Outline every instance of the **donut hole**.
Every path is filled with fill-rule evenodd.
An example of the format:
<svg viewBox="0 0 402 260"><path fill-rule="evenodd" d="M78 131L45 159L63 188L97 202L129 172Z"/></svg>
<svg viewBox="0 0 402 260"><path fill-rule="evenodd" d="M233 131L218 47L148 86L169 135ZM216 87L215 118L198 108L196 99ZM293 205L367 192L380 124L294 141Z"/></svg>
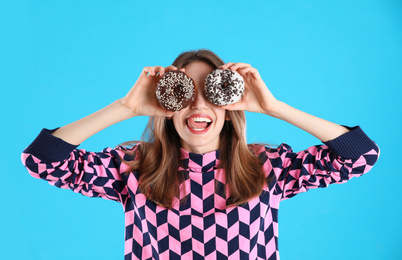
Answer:
<svg viewBox="0 0 402 260"><path fill-rule="evenodd" d="M178 84L174 89L174 95L177 96L182 96L184 92L183 91L184 86L180 84Z"/></svg>
<svg viewBox="0 0 402 260"><path fill-rule="evenodd" d="M226 88L229 84L228 82L223 82L222 87L222 88Z"/></svg>

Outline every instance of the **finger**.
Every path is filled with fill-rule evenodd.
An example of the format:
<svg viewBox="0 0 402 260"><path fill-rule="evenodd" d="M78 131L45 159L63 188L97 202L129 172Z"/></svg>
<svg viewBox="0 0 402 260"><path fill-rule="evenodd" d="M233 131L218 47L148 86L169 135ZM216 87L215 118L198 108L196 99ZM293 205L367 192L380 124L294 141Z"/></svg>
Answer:
<svg viewBox="0 0 402 260"><path fill-rule="evenodd" d="M154 67L147 67L148 75L148 76L152 75L153 77L155 75L155 71Z"/></svg>
<svg viewBox="0 0 402 260"><path fill-rule="evenodd" d="M171 118L174 114L176 112L168 111L166 113L166 117L167 117Z"/></svg>
<svg viewBox="0 0 402 260"><path fill-rule="evenodd" d="M238 70L237 71L242 77L246 79L251 77L255 79L259 79L260 77L259 73L257 69L252 67L246 67Z"/></svg>
<svg viewBox="0 0 402 260"><path fill-rule="evenodd" d="M159 76L161 76L161 77L165 74L166 70L164 67L161 67L159 71Z"/></svg>
<svg viewBox="0 0 402 260"><path fill-rule="evenodd" d="M251 71L253 68L249 67L244 67L246 68L242 68L237 71L241 74L245 74Z"/></svg>
<svg viewBox="0 0 402 260"><path fill-rule="evenodd" d="M158 114L158 115L166 117L168 117L168 118L173 116L174 112L166 110L167 109L161 108Z"/></svg>
<svg viewBox="0 0 402 260"><path fill-rule="evenodd" d="M221 108L228 110L244 110L245 108L245 106L240 102L236 102L238 103L228 104L230 105L221 106Z"/></svg>
<svg viewBox="0 0 402 260"><path fill-rule="evenodd" d="M144 75L147 76L150 70L150 67L146 66L145 68L144 66L142 73L146 74Z"/></svg>
<svg viewBox="0 0 402 260"><path fill-rule="evenodd" d="M255 68L251 68L249 72L250 74L251 72L252 77L255 79L261 79L261 77L258 70Z"/></svg>
<svg viewBox="0 0 402 260"><path fill-rule="evenodd" d="M176 67L172 65L169 66L165 68L165 73L172 70L177 70L177 67Z"/></svg>
<svg viewBox="0 0 402 260"><path fill-rule="evenodd" d="M229 67L232 71L235 71L242 68L251 67L251 65L250 64L242 63L237 63Z"/></svg>
<svg viewBox="0 0 402 260"><path fill-rule="evenodd" d="M153 69L154 67L155 75L158 75L158 72L160 76L162 69L164 73L164 67L160 66L154 66Z"/></svg>
<svg viewBox="0 0 402 260"><path fill-rule="evenodd" d="M158 108L155 112L157 116L162 116L167 117L169 118L173 116L175 112L166 110L166 109L162 107L158 107Z"/></svg>
<svg viewBox="0 0 402 260"><path fill-rule="evenodd" d="M248 75L247 74L247 69L242 69L237 71L240 75L241 76L242 76L245 81Z"/></svg>
<svg viewBox="0 0 402 260"><path fill-rule="evenodd" d="M219 67L219 68L223 69L227 69L231 66L235 64L236 63L230 62L229 62L225 64Z"/></svg>

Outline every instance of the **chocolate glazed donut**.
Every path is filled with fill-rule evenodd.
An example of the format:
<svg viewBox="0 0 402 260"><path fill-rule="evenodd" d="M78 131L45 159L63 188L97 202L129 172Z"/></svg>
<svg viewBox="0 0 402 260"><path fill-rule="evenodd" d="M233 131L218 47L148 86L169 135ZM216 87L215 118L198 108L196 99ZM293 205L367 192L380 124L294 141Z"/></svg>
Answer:
<svg viewBox="0 0 402 260"><path fill-rule="evenodd" d="M205 80L205 95L208 100L212 103L218 106L222 106L232 104L238 102L242 96L244 91L244 80L242 76L237 72L233 71L229 69L216 69L207 76Z"/></svg>
<svg viewBox="0 0 402 260"><path fill-rule="evenodd" d="M194 81L183 72L178 70L174 71L170 71L164 74L157 84L156 95L157 99L161 105L163 107L169 111L178 111L186 107L194 101L196 93L196 87Z"/></svg>

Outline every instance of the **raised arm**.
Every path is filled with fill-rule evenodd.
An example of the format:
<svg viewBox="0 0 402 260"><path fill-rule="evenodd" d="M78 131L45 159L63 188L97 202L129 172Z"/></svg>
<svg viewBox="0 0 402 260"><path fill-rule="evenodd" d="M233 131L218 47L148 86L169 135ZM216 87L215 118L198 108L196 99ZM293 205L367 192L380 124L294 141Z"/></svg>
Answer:
<svg viewBox="0 0 402 260"><path fill-rule="evenodd" d="M308 132L324 142L335 139L337 137L349 131L348 129L342 126L309 114L292 107L285 103L277 100L271 93L262 79L257 69L248 64L242 63L228 63L220 67L223 69L230 69L241 74L245 81L246 89L244 94L240 102L223 107L230 110L244 110L254 112L263 113L288 122Z"/></svg>
<svg viewBox="0 0 402 260"><path fill-rule="evenodd" d="M37 137L22 153L22 162L33 177L45 180L54 186L71 190L89 197L100 197L125 203L127 195L126 182L128 175L122 174L129 170L129 166L122 162L122 158L128 160L132 158L123 152L128 149L121 147L114 149L108 148L96 153L76 148L80 143L92 135L113 124L138 115L165 115L169 116L171 112L165 111L158 103L155 96L156 83L164 72L176 68L171 66L166 68L158 67L145 67L136 83L125 97L94 113L82 119L60 128L55 131L43 129ZM138 148L134 146L132 151Z"/></svg>
<svg viewBox="0 0 402 260"><path fill-rule="evenodd" d="M262 146L254 146L258 149L254 151L262 162L264 171L273 181L271 183L276 202L289 198L313 188L323 188L335 183L344 183L354 177L358 177L370 171L377 160L380 152L378 147L359 127L347 128L320 118L311 115L294 108L276 99L268 89L256 69L247 64L241 63L228 63L221 67L225 69L229 68L238 72L243 76L246 84L245 92L240 102L225 107L226 109L241 110L263 113L286 121L308 132L321 140L325 144L313 146L299 152L293 152L292 148L285 143L274 149Z"/></svg>
<svg viewBox="0 0 402 260"><path fill-rule="evenodd" d="M164 109L159 105L155 95L156 85L158 81L165 72L177 69L173 66L166 67L157 66L153 67L144 67L137 81L125 97L116 101L102 109L88 116L60 128L51 134L73 145L77 145L96 133L114 124L125 120L132 117L142 115L149 116L153 115L158 116L171 116L173 113Z"/></svg>

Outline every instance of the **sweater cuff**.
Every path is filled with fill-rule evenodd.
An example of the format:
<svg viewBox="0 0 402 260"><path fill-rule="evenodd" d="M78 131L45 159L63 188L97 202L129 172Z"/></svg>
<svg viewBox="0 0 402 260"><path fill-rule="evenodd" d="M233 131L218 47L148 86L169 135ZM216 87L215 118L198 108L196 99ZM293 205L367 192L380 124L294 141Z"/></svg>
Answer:
<svg viewBox="0 0 402 260"><path fill-rule="evenodd" d="M79 146L77 145L73 145L59 138L52 135L51 133L58 129L57 128L52 130L47 129L43 129L35 139L24 151L24 153L29 153L36 157L42 161L47 162L51 162L62 161L70 157L71 152Z"/></svg>
<svg viewBox="0 0 402 260"><path fill-rule="evenodd" d="M331 150L336 154L342 157L347 158L355 159L359 157L363 154L373 149L378 152L378 148L376 144L369 138L359 126L354 127L350 127L344 126L350 130L350 131L330 141L324 142L329 148Z"/></svg>

